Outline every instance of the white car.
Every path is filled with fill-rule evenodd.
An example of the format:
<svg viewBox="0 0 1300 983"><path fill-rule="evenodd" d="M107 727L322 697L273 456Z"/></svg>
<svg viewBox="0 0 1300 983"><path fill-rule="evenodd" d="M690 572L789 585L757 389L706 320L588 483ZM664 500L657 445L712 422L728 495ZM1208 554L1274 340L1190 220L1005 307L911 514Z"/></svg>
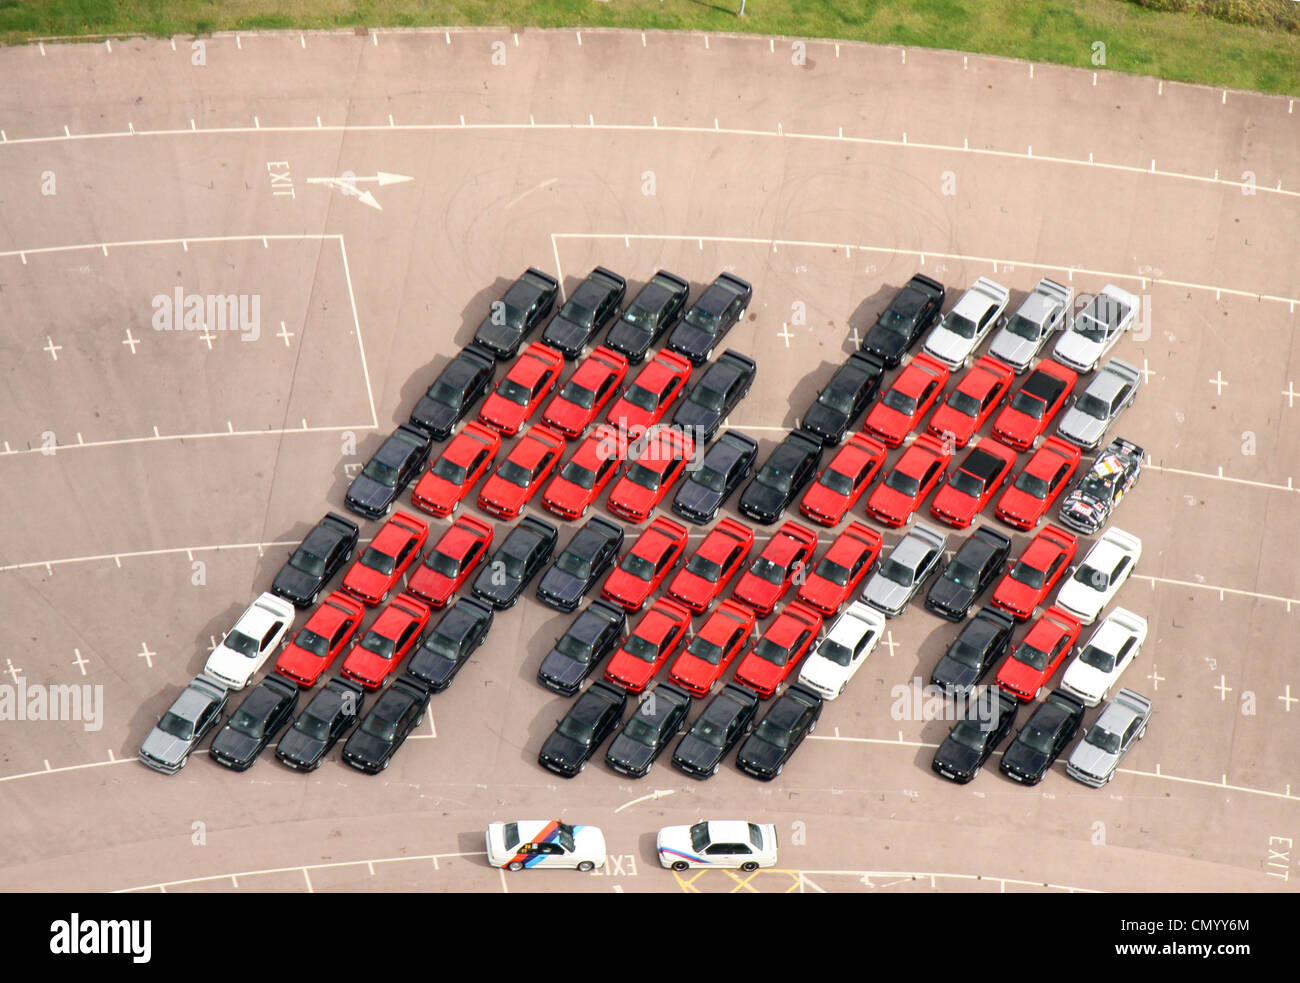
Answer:
<svg viewBox="0 0 1300 983"><path fill-rule="evenodd" d="M1052 334L1064 327L1074 295L1073 288L1056 282L1044 277L1025 299L1003 328L995 334L988 353L1011 367L1018 374L1026 370Z"/></svg>
<svg viewBox="0 0 1300 983"><path fill-rule="evenodd" d="M1094 370L1103 356L1111 349L1123 332L1129 328L1139 312L1140 301L1137 296L1112 284L1107 284L1075 318L1070 328L1058 341L1053 351L1053 359L1080 373L1088 373Z"/></svg>
<svg viewBox="0 0 1300 983"><path fill-rule="evenodd" d="M799 675L799 683L817 693L827 700L833 700L842 693L850 680L877 646L886 628L886 618L874 608L860 601L854 601L835 621L825 636L806 659Z"/></svg>
<svg viewBox="0 0 1300 983"><path fill-rule="evenodd" d="M291 603L267 591L260 595L241 616L208 658L203 672L233 690L243 689L285 638L294 623L295 609Z"/></svg>
<svg viewBox="0 0 1300 983"><path fill-rule="evenodd" d="M585 873L605 864L606 846L602 830L596 826L570 825L558 820L520 821L490 824L485 835L488 863L495 867L516 871L537 868L576 869Z"/></svg>
<svg viewBox="0 0 1300 983"><path fill-rule="evenodd" d="M777 858L776 826L743 821L702 821L690 826L673 826L662 828L657 836L657 852L662 866L679 871L695 868L737 868L747 871L774 866Z"/></svg>
<svg viewBox="0 0 1300 983"><path fill-rule="evenodd" d="M956 304L930 333L922 350L954 370L960 369L996 323L1005 309L1010 295L1007 288L987 278L981 277L960 297Z"/></svg>
<svg viewBox="0 0 1300 983"><path fill-rule="evenodd" d="M1148 624L1146 619L1124 608L1115 608L1102 622L1092 634L1088 641L1067 667L1060 686L1065 692L1092 708L1108 698L1112 687L1137 655L1148 633Z"/></svg>
<svg viewBox="0 0 1300 983"><path fill-rule="evenodd" d="M1132 573L1141 554L1142 544L1139 538L1117 528L1112 528L1105 531L1058 592L1055 603L1085 625L1091 625L1105 606L1112 600L1119 589Z"/></svg>

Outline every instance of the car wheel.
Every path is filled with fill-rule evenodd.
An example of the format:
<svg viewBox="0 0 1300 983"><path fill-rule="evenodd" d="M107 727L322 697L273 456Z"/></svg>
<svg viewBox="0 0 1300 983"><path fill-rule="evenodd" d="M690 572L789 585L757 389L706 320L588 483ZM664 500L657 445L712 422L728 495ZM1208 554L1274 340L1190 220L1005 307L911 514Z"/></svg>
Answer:
<svg viewBox="0 0 1300 983"><path fill-rule="evenodd" d="M391 590L384 592L381 596L378 602L378 605L382 605L386 603L389 597Z"/></svg>
<svg viewBox="0 0 1300 983"><path fill-rule="evenodd" d="M1037 700L1041 697L1043 691L1043 687L1041 686L1035 691L1034 699Z"/></svg>
<svg viewBox="0 0 1300 983"><path fill-rule="evenodd" d="M381 771L387 769L391 760L391 758L385 759L380 768Z"/></svg>
<svg viewBox="0 0 1300 983"><path fill-rule="evenodd" d="M740 869L745 872L752 872L758 869L758 863L749 860L741 865Z"/></svg>
<svg viewBox="0 0 1300 983"><path fill-rule="evenodd" d="M977 766L971 773L970 780L974 780L974 779L979 773L981 766Z"/></svg>
<svg viewBox="0 0 1300 983"><path fill-rule="evenodd" d="M689 869L689 865L686 861L679 861L672 862L671 869L675 871L684 871Z"/></svg>
<svg viewBox="0 0 1300 983"><path fill-rule="evenodd" d="M709 361L712 357L714 352L714 348L710 347L705 353L702 361L705 362Z"/></svg>
<svg viewBox="0 0 1300 983"><path fill-rule="evenodd" d="M1109 699L1110 694L1110 690L1108 687L1103 693L1101 698L1103 702Z"/></svg>
<svg viewBox="0 0 1300 983"><path fill-rule="evenodd" d="M784 762L780 763L775 772L775 776L780 776L784 769Z"/></svg>
<svg viewBox="0 0 1300 983"><path fill-rule="evenodd" d="M1138 740L1144 737L1146 733L1146 728L1147 727L1143 726L1138 735Z"/></svg>
<svg viewBox="0 0 1300 983"><path fill-rule="evenodd" d="M595 865L592 861L582 861L577 866L577 870L584 873L592 871Z"/></svg>
<svg viewBox="0 0 1300 983"><path fill-rule="evenodd" d="M313 606L317 603L319 596L319 590L317 590L309 597L307 606Z"/></svg>
<svg viewBox="0 0 1300 983"><path fill-rule="evenodd" d="M720 765L716 763L712 768L710 772L710 776L716 775L718 773Z"/></svg>
<svg viewBox="0 0 1300 983"><path fill-rule="evenodd" d="M519 861L512 861L507 866L508 870L516 872L524 869L523 863Z"/></svg>
<svg viewBox="0 0 1300 983"><path fill-rule="evenodd" d="M815 732L817 721L813 721L810 725L808 731L809 735ZM844 688L843 684L838 692L842 694Z"/></svg>

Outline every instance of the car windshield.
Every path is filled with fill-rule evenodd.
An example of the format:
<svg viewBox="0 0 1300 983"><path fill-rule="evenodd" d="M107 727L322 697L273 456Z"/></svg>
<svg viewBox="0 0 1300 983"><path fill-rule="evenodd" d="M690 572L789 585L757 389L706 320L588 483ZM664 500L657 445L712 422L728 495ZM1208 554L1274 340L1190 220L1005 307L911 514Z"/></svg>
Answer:
<svg viewBox="0 0 1300 983"><path fill-rule="evenodd" d="M701 821L691 827L689 831L691 840L692 848L696 853L702 852L710 843L707 826L707 822Z"/></svg>
<svg viewBox="0 0 1300 983"><path fill-rule="evenodd" d="M1075 320L1072 330L1090 341L1100 343L1104 341L1108 333L1106 325L1094 319L1086 313Z"/></svg>
<svg viewBox="0 0 1300 983"><path fill-rule="evenodd" d="M596 476L594 472L570 460L561 468L560 475L563 479L585 490L591 490L594 486Z"/></svg>
<svg viewBox="0 0 1300 983"><path fill-rule="evenodd" d="M657 320L656 312L646 310L634 304L626 310L621 319L622 322L640 329L647 333L653 329Z"/></svg>
<svg viewBox="0 0 1300 983"><path fill-rule="evenodd" d="M521 406L526 406L531 398L531 389L522 385L510 378L504 378L498 386L498 394L507 400Z"/></svg>
<svg viewBox="0 0 1300 983"><path fill-rule="evenodd" d="M945 570L944 578L966 588L977 589L979 580L978 572L965 564L954 559Z"/></svg>
<svg viewBox="0 0 1300 983"><path fill-rule="evenodd" d="M712 665L719 665L724 651L722 647L697 635L691 642L686 651L690 654Z"/></svg>
<svg viewBox="0 0 1300 983"><path fill-rule="evenodd" d="M685 569L691 573L710 582L716 582L720 577L722 570L720 565L696 553L687 563Z"/></svg>
<svg viewBox="0 0 1300 983"><path fill-rule="evenodd" d="M853 478L836 470L828 468L822 475L819 483L837 494L846 496L852 493L853 486Z"/></svg>
<svg viewBox="0 0 1300 983"><path fill-rule="evenodd" d="M623 736L637 743L650 747L655 747L658 742L658 729L643 716L639 714L631 718L623 731Z"/></svg>
<svg viewBox="0 0 1300 983"><path fill-rule="evenodd" d="M721 412L724 406L724 394L713 389L709 389L702 385L697 385L690 396L690 401L715 412Z"/></svg>
<svg viewBox="0 0 1300 983"><path fill-rule="evenodd" d="M775 464L769 463L760 470L756 479L758 483L784 493L790 489L792 481L792 474Z"/></svg>
<svg viewBox="0 0 1300 983"><path fill-rule="evenodd" d="M385 659L392 659L395 653L395 642L372 630L368 632L359 644L360 648L364 649Z"/></svg>
<svg viewBox="0 0 1300 983"><path fill-rule="evenodd" d="M1095 724L1088 732L1085 738L1085 742L1110 754L1117 754L1120 749L1121 737Z"/></svg>
<svg viewBox="0 0 1300 983"><path fill-rule="evenodd" d="M305 548L300 547L295 553L290 561L292 566L312 576L319 577L324 575L324 559L310 552Z"/></svg>
<svg viewBox="0 0 1300 983"><path fill-rule="evenodd" d="M376 459L371 459L366 465L362 472L367 478L387 487L396 487L399 470Z"/></svg>
<svg viewBox="0 0 1300 983"><path fill-rule="evenodd" d="M818 655L840 666L845 667L849 666L852 660L852 650L837 641L827 639L819 646Z"/></svg>
<svg viewBox="0 0 1300 983"><path fill-rule="evenodd" d="M460 566L458 561L436 549L428 555L425 565L447 578L454 578L460 575Z"/></svg>
<svg viewBox="0 0 1300 983"><path fill-rule="evenodd" d="M560 318L584 326L590 326L594 320L595 313L594 309L583 304L574 298L564 304L559 314Z"/></svg>
<svg viewBox="0 0 1300 983"><path fill-rule="evenodd" d="M715 332L721 321L720 315L706 310L697 304L689 310L684 319L686 323L703 330L711 334Z"/></svg>
<svg viewBox="0 0 1300 983"><path fill-rule="evenodd" d="M788 732L764 719L755 730L755 737L772 745L783 748L789 745L790 736Z"/></svg>
<svg viewBox="0 0 1300 983"><path fill-rule="evenodd" d="M429 389L428 396L432 400L455 409L460 407L463 398L460 390L442 381L438 381Z"/></svg>
<svg viewBox="0 0 1300 983"><path fill-rule="evenodd" d="M947 405L966 416L974 418L979 414L981 407L980 401L967 393L955 389L947 398Z"/></svg>
<svg viewBox="0 0 1300 983"><path fill-rule="evenodd" d="M570 714L562 719L557 729L560 734L583 745L589 744L593 736L593 729L591 725L577 720Z"/></svg>
<svg viewBox="0 0 1300 983"><path fill-rule="evenodd" d="M950 735L951 739L958 744L977 751L983 751L986 734L978 722L963 720L954 727Z"/></svg>
<svg viewBox="0 0 1300 983"><path fill-rule="evenodd" d="M1022 743L1035 750L1045 754L1052 754L1052 740L1050 734L1034 727L1026 726L1019 739Z"/></svg>
<svg viewBox="0 0 1300 983"><path fill-rule="evenodd" d="M701 466L692 474L691 480L714 492L721 492L725 486L725 475L715 469Z"/></svg>
<svg viewBox="0 0 1300 983"><path fill-rule="evenodd" d="M790 654L787 649L770 641L766 638L760 638L752 650L752 654L779 667L785 665Z"/></svg>
<svg viewBox="0 0 1300 983"><path fill-rule="evenodd" d="M299 631L295 639L295 645L321 658L325 657L328 652L328 640L314 631L305 628Z"/></svg>
<svg viewBox="0 0 1300 983"><path fill-rule="evenodd" d="M495 556L495 561L501 563L506 574L513 579L521 581L524 571L524 559L504 549Z"/></svg>
<svg viewBox="0 0 1300 983"><path fill-rule="evenodd" d="M238 630L230 630L224 641L225 646L247 657L256 657L258 650L258 646L256 641Z"/></svg>
<svg viewBox="0 0 1300 983"><path fill-rule="evenodd" d="M362 732L384 743L392 743L396 738L396 727L394 722L380 718L371 713L363 722L360 728Z"/></svg>
<svg viewBox="0 0 1300 983"><path fill-rule="evenodd" d="M910 587L913 583L913 572L910 568L891 557L882 563L879 572L884 578L905 587Z"/></svg>
<svg viewBox="0 0 1300 983"><path fill-rule="evenodd" d="M1109 414L1109 404L1093 395L1085 392L1076 401L1075 408L1080 412L1096 419L1105 420Z"/></svg>
<svg viewBox="0 0 1300 983"><path fill-rule="evenodd" d="M560 555L555 564L557 569L576 578L584 580L590 575L591 567L589 562L576 554L566 551Z"/></svg>
<svg viewBox="0 0 1300 983"><path fill-rule="evenodd" d="M914 413L917 407L917 400L895 389L891 388L884 396L881 401L885 406L909 417Z"/></svg>
<svg viewBox="0 0 1300 983"><path fill-rule="evenodd" d="M632 405L647 412L652 412L658 407L658 395L637 384L632 384L626 391L623 398Z"/></svg>
<svg viewBox="0 0 1300 983"><path fill-rule="evenodd" d="M971 338L975 336L977 327L975 322L954 310L944 317L943 326L949 331L963 338Z"/></svg>
<svg viewBox="0 0 1300 983"><path fill-rule="evenodd" d="M557 651L571 659L585 664L589 660L592 653L591 646L579 640L570 633L566 633L557 642L555 647Z"/></svg>
<svg viewBox="0 0 1300 983"><path fill-rule="evenodd" d="M1029 565L1023 560L1017 562L1011 571L1011 578L1035 589L1041 589L1045 581L1044 572Z"/></svg>
<svg viewBox="0 0 1300 983"><path fill-rule="evenodd" d="M583 409L590 409L595 403L595 393L570 379L562 388L560 392L560 398L576 405Z"/></svg>
<svg viewBox="0 0 1300 983"><path fill-rule="evenodd" d="M723 747L726 736L726 721L712 719L706 715L702 715L693 727L691 733L706 743L714 747Z"/></svg>
<svg viewBox="0 0 1300 983"><path fill-rule="evenodd" d="M161 730L171 736L184 740L190 739L193 734L193 723L168 710L160 720L158 726Z"/></svg>
<svg viewBox="0 0 1300 983"><path fill-rule="evenodd" d="M750 573L771 584L779 584L783 582L785 573L785 568L776 564L766 557L760 556L751 566Z"/></svg>
<svg viewBox="0 0 1300 983"><path fill-rule="evenodd" d="M968 667L978 669L981 665L981 653L979 649L966 640L956 639L946 654L955 661Z"/></svg>
<svg viewBox="0 0 1300 983"><path fill-rule="evenodd" d="M847 586L850 574L847 568L825 557L816 565L815 574L820 577L840 586Z"/></svg>
<svg viewBox="0 0 1300 983"><path fill-rule="evenodd" d="M1085 496L1098 501L1105 501L1111 497L1115 486L1105 479L1089 475L1080 484L1078 490Z"/></svg>
<svg viewBox="0 0 1300 983"><path fill-rule="evenodd" d="M1024 470L1014 481L1014 487L1037 499L1044 499L1049 491L1049 486L1047 481Z"/></svg>
<svg viewBox="0 0 1300 983"><path fill-rule="evenodd" d="M907 496L912 497L916 495L920 487L918 479L896 468L885 478L884 485Z"/></svg>
<svg viewBox="0 0 1300 983"><path fill-rule="evenodd" d="M1016 660L1038 671L1045 670L1048 663L1048 657L1047 653L1031 645L1022 643L1015 655Z"/></svg>
<svg viewBox="0 0 1300 983"><path fill-rule="evenodd" d="M264 729L262 720L245 710L239 709L231 718L229 726L237 732L256 740L260 740Z"/></svg>
<svg viewBox="0 0 1300 983"><path fill-rule="evenodd" d="M949 479L949 485L958 492L973 498L979 498L985 490L983 482L965 470L958 470Z"/></svg>
<svg viewBox="0 0 1300 983"><path fill-rule="evenodd" d="M1109 578L1106 573L1090 566L1085 562L1079 566L1071 579L1094 590L1103 591L1109 586Z"/></svg>
<svg viewBox="0 0 1300 983"><path fill-rule="evenodd" d="M1114 671L1116 660L1115 653L1107 652L1090 643L1082 651L1079 656L1080 662L1107 673Z"/></svg>
<svg viewBox="0 0 1300 983"><path fill-rule="evenodd" d="M422 647L423 649L449 661L455 662L459 656L459 646L454 639L449 638L445 635L436 632L425 640Z"/></svg>
<svg viewBox="0 0 1300 983"><path fill-rule="evenodd" d="M467 469L450 461L444 456L437 459L431 469L432 473L455 485L463 484L467 476Z"/></svg>
<svg viewBox="0 0 1300 983"><path fill-rule="evenodd" d="M1022 391L1014 396L1009 405L1013 409L1036 420L1042 418L1045 407L1044 401Z"/></svg>
<svg viewBox="0 0 1300 983"><path fill-rule="evenodd" d="M316 741L327 741L329 732L329 722L312 715L309 711L303 713L295 723L293 729Z"/></svg>
<svg viewBox="0 0 1300 983"><path fill-rule="evenodd" d="M633 483L649 490L657 490L660 485L661 476L659 472L639 463L631 464L626 474L626 478Z"/></svg>
<svg viewBox="0 0 1300 983"><path fill-rule="evenodd" d="M1033 321L1017 313L1011 319L1006 327L1007 332L1015 336L1033 342L1037 341L1040 335L1040 326Z"/></svg>
<svg viewBox="0 0 1300 983"><path fill-rule="evenodd" d="M532 472L528 469L511 460L505 460L499 467L498 474L501 478L521 488L527 488L532 478Z"/></svg>
<svg viewBox="0 0 1300 983"><path fill-rule="evenodd" d="M853 409L853 401L850 395L827 387L818 398L818 402L842 414L851 414Z"/></svg>
<svg viewBox="0 0 1300 983"><path fill-rule="evenodd" d="M655 662L659 655L659 646L635 634L628 637L623 647L628 653L645 662Z"/></svg>
<svg viewBox="0 0 1300 983"><path fill-rule="evenodd" d="M914 323L914 313L909 309L907 313L900 313L891 306L882 313L877 320L877 325L898 334L907 335Z"/></svg>
<svg viewBox="0 0 1300 983"><path fill-rule="evenodd" d="M647 559L634 553L628 553L620 564L620 568L631 575L643 581L649 581L653 579L655 572L655 564Z"/></svg>
<svg viewBox="0 0 1300 983"><path fill-rule="evenodd" d="M517 329L523 327L526 315L525 310L510 302L510 296L508 293L507 297L503 299L500 310L504 311L504 320L506 325Z"/></svg>
<svg viewBox="0 0 1300 983"><path fill-rule="evenodd" d="M391 575L395 569L395 557L371 546L364 551L360 559L361 564L384 575Z"/></svg>

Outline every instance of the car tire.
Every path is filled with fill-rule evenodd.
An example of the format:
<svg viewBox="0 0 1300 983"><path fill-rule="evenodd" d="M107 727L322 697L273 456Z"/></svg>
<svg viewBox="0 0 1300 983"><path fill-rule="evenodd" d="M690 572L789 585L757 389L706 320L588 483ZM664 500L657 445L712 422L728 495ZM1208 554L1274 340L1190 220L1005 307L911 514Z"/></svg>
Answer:
<svg viewBox="0 0 1300 983"><path fill-rule="evenodd" d="M672 862L671 869L675 871L685 871L689 869L689 865L686 861L679 861Z"/></svg>
<svg viewBox="0 0 1300 983"><path fill-rule="evenodd" d="M969 780L973 781L975 777L979 774L982 766L977 766L972 773Z"/></svg>
<svg viewBox="0 0 1300 983"><path fill-rule="evenodd" d="M783 762L777 766L774 777L779 777L782 773L784 769L784 762Z"/></svg>
<svg viewBox="0 0 1300 983"><path fill-rule="evenodd" d="M1146 733L1146 726L1144 725L1140 731L1139 730L1138 739L1142 739Z"/></svg>
<svg viewBox="0 0 1300 983"><path fill-rule="evenodd" d="M757 870L759 865L755 862L749 861L741 865L740 869L745 872L752 872Z"/></svg>
<svg viewBox="0 0 1300 983"><path fill-rule="evenodd" d="M524 869L523 863L519 861L512 861L507 865L507 869L514 872L517 872Z"/></svg>
<svg viewBox="0 0 1300 983"><path fill-rule="evenodd" d="M808 734L812 734L816 730L817 721L813 721L810 725L808 730ZM843 685L838 693L842 694L844 687Z"/></svg>
<svg viewBox="0 0 1300 983"><path fill-rule="evenodd" d="M702 364L709 361L712 357L714 352L714 348L710 347L704 354L701 365Z"/></svg>
<svg viewBox="0 0 1300 983"><path fill-rule="evenodd" d="M382 771L387 769L392 758L386 758L378 770Z"/></svg>
<svg viewBox="0 0 1300 983"><path fill-rule="evenodd" d="M1043 692L1044 686L1039 686L1034 695L1034 701L1038 700L1041 696Z"/></svg>
<svg viewBox="0 0 1300 983"><path fill-rule="evenodd" d="M580 872L586 873L594 870L595 864L591 861L583 861L578 864L576 869Z"/></svg>
<svg viewBox="0 0 1300 983"><path fill-rule="evenodd" d="M715 764L710 772L710 778L718 773L721 764Z"/></svg>

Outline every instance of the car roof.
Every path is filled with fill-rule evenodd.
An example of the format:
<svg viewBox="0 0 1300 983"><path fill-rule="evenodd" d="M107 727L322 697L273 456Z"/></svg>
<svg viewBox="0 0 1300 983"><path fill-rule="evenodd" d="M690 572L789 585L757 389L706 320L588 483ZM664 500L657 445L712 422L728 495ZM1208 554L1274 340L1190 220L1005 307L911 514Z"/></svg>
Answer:
<svg viewBox="0 0 1300 983"><path fill-rule="evenodd" d="M1038 397L1049 405L1068 387L1065 380L1041 368L1037 368L1030 375L1022 387L1022 391Z"/></svg>
<svg viewBox="0 0 1300 983"><path fill-rule="evenodd" d="M918 565L925 554L932 547L923 540L909 534L899 541L890 555L891 559L910 567L914 568Z"/></svg>
<svg viewBox="0 0 1300 983"><path fill-rule="evenodd" d="M586 608L572 623L564 634L574 638L586 644L592 643L611 623L608 619Z"/></svg>
<svg viewBox="0 0 1300 983"><path fill-rule="evenodd" d="M721 314L737 295L737 291L723 282L715 281L704 292L693 306L714 314Z"/></svg>
<svg viewBox="0 0 1300 983"><path fill-rule="evenodd" d="M733 820L731 821L708 821L707 826L709 837L711 843L749 843L749 822Z"/></svg>
<svg viewBox="0 0 1300 983"><path fill-rule="evenodd" d="M977 447L967 455L960 468L983 481L987 481L1006 467L1007 461Z"/></svg>
<svg viewBox="0 0 1300 983"><path fill-rule="evenodd" d="M869 632L876 629L851 611L847 611L835 621L826 637L831 640L844 644L854 644Z"/></svg>
<svg viewBox="0 0 1300 983"><path fill-rule="evenodd" d="M178 696L168 710L185 719L194 720L208 706L213 702L212 698L206 693L191 687L187 687Z"/></svg>
<svg viewBox="0 0 1300 983"><path fill-rule="evenodd" d="M598 692L588 688L574 703L566 716L580 723L587 724L594 724L608 709L611 705L610 701Z"/></svg>
<svg viewBox="0 0 1300 983"><path fill-rule="evenodd" d="M1107 364L1100 369L1084 390L1084 392L1104 400L1109 400L1124 386L1130 381L1111 368Z"/></svg>
<svg viewBox="0 0 1300 983"><path fill-rule="evenodd" d="M1023 317L1041 326L1047 319L1053 308L1059 305L1059 298L1035 290L1026 297L1016 312Z"/></svg>
<svg viewBox="0 0 1300 983"><path fill-rule="evenodd" d="M1116 653L1125 641L1132 637L1132 632L1113 619L1107 618L1093 633L1087 644L1109 653Z"/></svg>

